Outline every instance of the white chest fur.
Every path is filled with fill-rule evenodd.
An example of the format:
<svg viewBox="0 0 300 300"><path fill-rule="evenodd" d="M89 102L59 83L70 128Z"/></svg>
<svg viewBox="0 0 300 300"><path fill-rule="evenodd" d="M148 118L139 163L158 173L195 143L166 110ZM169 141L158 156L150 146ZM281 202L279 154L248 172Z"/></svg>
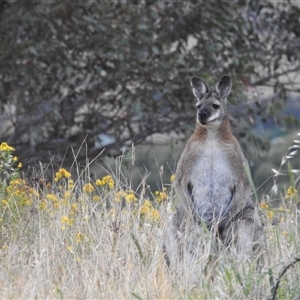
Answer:
<svg viewBox="0 0 300 300"><path fill-rule="evenodd" d="M190 178L191 186L190 190L196 211L199 217L205 221L209 221L213 219L221 217L227 210L231 202L234 190L234 180L232 171L226 154L216 141L206 142L202 149L201 154L196 161Z"/></svg>

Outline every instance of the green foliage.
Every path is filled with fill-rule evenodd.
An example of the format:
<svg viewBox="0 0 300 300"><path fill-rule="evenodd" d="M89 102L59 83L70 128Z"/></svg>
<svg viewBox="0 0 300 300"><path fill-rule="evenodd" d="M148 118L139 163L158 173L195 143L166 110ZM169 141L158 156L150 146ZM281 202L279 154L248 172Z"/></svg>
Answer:
<svg viewBox="0 0 300 300"><path fill-rule="evenodd" d="M271 109L278 104L282 107L288 91L295 89L292 81L285 81L283 75L293 74L299 70L299 47L298 42L300 24L298 18L299 6L290 2L258 1L219 1L217 5L211 1L98 1L37 1L33 2L7 0L0 8L1 41L0 46L0 93L1 119L0 140L7 141L17 148L17 155L25 164L37 160L47 161L50 152L62 157L66 154L65 161L74 159L70 147L74 148L79 160L83 160L87 154L92 159L105 147L105 154L119 155L124 146L143 143L154 133L186 133L194 127L194 102L189 86L189 77L197 75L212 83L222 74L229 73L235 79L229 106L235 133L241 137L241 142L254 152L263 147L262 141L249 130L256 119L259 122L273 116L277 122L283 122L284 118L277 118L277 110ZM260 86L273 87L272 101L258 97L245 97L247 93ZM88 145L87 149L81 146L84 139ZM293 126L293 122L287 117L287 125Z"/></svg>

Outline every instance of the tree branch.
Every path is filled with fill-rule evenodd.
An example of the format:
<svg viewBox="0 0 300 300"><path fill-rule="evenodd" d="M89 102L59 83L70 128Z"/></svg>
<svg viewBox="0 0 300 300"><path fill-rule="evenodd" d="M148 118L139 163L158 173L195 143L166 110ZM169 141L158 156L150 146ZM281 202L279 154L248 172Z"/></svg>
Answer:
<svg viewBox="0 0 300 300"><path fill-rule="evenodd" d="M284 267L277 279L275 286L273 286L271 290L272 294L272 298L270 299L275 300L276 298L276 294L279 287L280 281L289 268L293 266L295 264L300 261L300 257L295 257L290 263L285 266Z"/></svg>

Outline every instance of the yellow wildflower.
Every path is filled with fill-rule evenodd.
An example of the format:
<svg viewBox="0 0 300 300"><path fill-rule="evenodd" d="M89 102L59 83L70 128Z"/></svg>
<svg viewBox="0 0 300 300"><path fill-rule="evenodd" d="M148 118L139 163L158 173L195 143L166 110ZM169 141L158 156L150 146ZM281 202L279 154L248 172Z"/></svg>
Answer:
<svg viewBox="0 0 300 300"><path fill-rule="evenodd" d="M9 146L6 142L2 142L0 146L0 151L7 152L11 152L15 150L13 147Z"/></svg>
<svg viewBox="0 0 300 300"><path fill-rule="evenodd" d="M39 209L42 210L46 210L47 208L47 203L45 201L41 201L39 205Z"/></svg>
<svg viewBox="0 0 300 300"><path fill-rule="evenodd" d="M270 210L268 211L267 212L267 217L269 220L273 218L274 212Z"/></svg>
<svg viewBox="0 0 300 300"><path fill-rule="evenodd" d="M285 208L282 206L281 205L278 209L278 211L288 213L292 212L291 211L291 210L287 208Z"/></svg>
<svg viewBox="0 0 300 300"><path fill-rule="evenodd" d="M14 155L13 160L15 162L18 160L16 155L15 157Z"/></svg>
<svg viewBox="0 0 300 300"><path fill-rule="evenodd" d="M4 199L4 200L1 201L3 205L6 205L4 206L8 205L8 201Z"/></svg>
<svg viewBox="0 0 300 300"><path fill-rule="evenodd" d="M71 206L71 210L75 212L79 209L78 208L79 204L77 203L73 203Z"/></svg>
<svg viewBox="0 0 300 300"><path fill-rule="evenodd" d="M293 187L291 187L293 186L289 187L286 193L286 198L294 198L297 194L297 190Z"/></svg>
<svg viewBox="0 0 300 300"><path fill-rule="evenodd" d="M70 215L72 215L76 214L77 210L78 210L79 204L77 203L73 203L71 206Z"/></svg>
<svg viewBox="0 0 300 300"><path fill-rule="evenodd" d="M71 173L69 173L66 169L62 168L60 168L58 172L56 172L55 176L55 180L54 178L55 182L56 182L62 178L69 178L71 177Z"/></svg>
<svg viewBox="0 0 300 300"><path fill-rule="evenodd" d="M61 219L61 223L64 224L71 226L73 225L74 221L74 219L70 218L67 216L63 216Z"/></svg>
<svg viewBox="0 0 300 300"><path fill-rule="evenodd" d="M22 198L21 204L24 205L28 205L32 204L32 200L28 198L24 198L23 200Z"/></svg>
<svg viewBox="0 0 300 300"><path fill-rule="evenodd" d="M83 188L83 192L86 193L91 193L95 190L94 186L90 183L88 183L84 185Z"/></svg>
<svg viewBox="0 0 300 300"><path fill-rule="evenodd" d="M141 214L144 215L148 214L151 211L152 205L150 201L151 200L146 199L148 200L145 200L141 208Z"/></svg>
<svg viewBox="0 0 300 300"><path fill-rule="evenodd" d="M54 194L48 194L46 195L47 199L48 199L54 203L58 201L58 199L56 195Z"/></svg>
<svg viewBox="0 0 300 300"><path fill-rule="evenodd" d="M175 174L172 174L170 177L170 181L173 182L174 182L175 178Z"/></svg>
<svg viewBox="0 0 300 300"><path fill-rule="evenodd" d="M168 199L168 195L164 192L162 192L156 191L155 193L156 197L156 201L159 203L162 203L163 201Z"/></svg>
<svg viewBox="0 0 300 300"><path fill-rule="evenodd" d="M260 208L265 209L269 208L269 205L264 202L261 202L260 204Z"/></svg>
<svg viewBox="0 0 300 300"><path fill-rule="evenodd" d="M74 188L74 181L71 179L69 179L68 182L68 189L71 190Z"/></svg>
<svg viewBox="0 0 300 300"><path fill-rule="evenodd" d="M6 251L6 249L7 251L9 247L5 244L5 245L2 246L2 250Z"/></svg>
<svg viewBox="0 0 300 300"><path fill-rule="evenodd" d="M73 250L72 246L68 246L66 247L68 251L72 252Z"/></svg>
<svg viewBox="0 0 300 300"><path fill-rule="evenodd" d="M150 219L157 220L160 218L160 214L158 210L154 208L153 207L151 201L147 199L148 200L145 200L141 208L141 215L149 217Z"/></svg>
<svg viewBox="0 0 300 300"><path fill-rule="evenodd" d="M117 191L115 197L114 201L115 200L117 202L121 202L123 195L124 197L124 192L122 191Z"/></svg>
<svg viewBox="0 0 300 300"><path fill-rule="evenodd" d="M56 210L59 206L58 197L54 194L48 194L47 193L46 198L51 201L55 209L56 207Z"/></svg>
<svg viewBox="0 0 300 300"><path fill-rule="evenodd" d="M20 161L17 167L19 168L22 168L22 163Z"/></svg>
<svg viewBox="0 0 300 300"><path fill-rule="evenodd" d="M24 179L16 178L18 179L11 180L11 181L8 187L7 188L7 192L11 194L14 193L20 192L20 190L26 186L26 181Z"/></svg>
<svg viewBox="0 0 300 300"><path fill-rule="evenodd" d="M115 208L113 208L109 211L109 215L110 214L112 218L115 218L117 213Z"/></svg>
<svg viewBox="0 0 300 300"><path fill-rule="evenodd" d="M66 206L68 205L68 199L64 198L62 198L61 201L61 205Z"/></svg>
<svg viewBox="0 0 300 300"><path fill-rule="evenodd" d="M99 179L98 178L95 182L96 185L101 186L107 185L110 189L113 189L115 185L114 181L111 175L108 175L104 176L101 180Z"/></svg>
<svg viewBox="0 0 300 300"><path fill-rule="evenodd" d="M96 195L92 197L93 201L97 202L100 201L101 197L100 199L100 196Z"/></svg>
<svg viewBox="0 0 300 300"><path fill-rule="evenodd" d="M124 194L125 201L128 202L132 202L137 201L137 199L134 193L134 191L130 190L128 192Z"/></svg>
<svg viewBox="0 0 300 300"><path fill-rule="evenodd" d="M67 191L64 192L64 196L63 196L66 200L70 199L71 195L71 192L67 190Z"/></svg>
<svg viewBox="0 0 300 300"><path fill-rule="evenodd" d="M152 219L156 220L156 221L160 218L160 214L158 210L153 208L150 213Z"/></svg>
<svg viewBox="0 0 300 300"><path fill-rule="evenodd" d="M84 235L83 234L79 232L79 233L76 234L76 242L79 243L84 239Z"/></svg>
<svg viewBox="0 0 300 300"><path fill-rule="evenodd" d="M97 179L95 182L95 183L97 186L101 186L105 184L103 182L101 179Z"/></svg>

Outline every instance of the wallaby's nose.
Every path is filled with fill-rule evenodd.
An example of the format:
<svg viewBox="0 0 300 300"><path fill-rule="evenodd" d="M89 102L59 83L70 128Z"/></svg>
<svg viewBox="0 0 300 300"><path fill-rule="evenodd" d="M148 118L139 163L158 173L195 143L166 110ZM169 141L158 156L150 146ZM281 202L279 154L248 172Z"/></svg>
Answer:
<svg viewBox="0 0 300 300"><path fill-rule="evenodd" d="M199 112L199 115L201 119L203 119L207 118L209 114L208 111L204 110L203 110Z"/></svg>

